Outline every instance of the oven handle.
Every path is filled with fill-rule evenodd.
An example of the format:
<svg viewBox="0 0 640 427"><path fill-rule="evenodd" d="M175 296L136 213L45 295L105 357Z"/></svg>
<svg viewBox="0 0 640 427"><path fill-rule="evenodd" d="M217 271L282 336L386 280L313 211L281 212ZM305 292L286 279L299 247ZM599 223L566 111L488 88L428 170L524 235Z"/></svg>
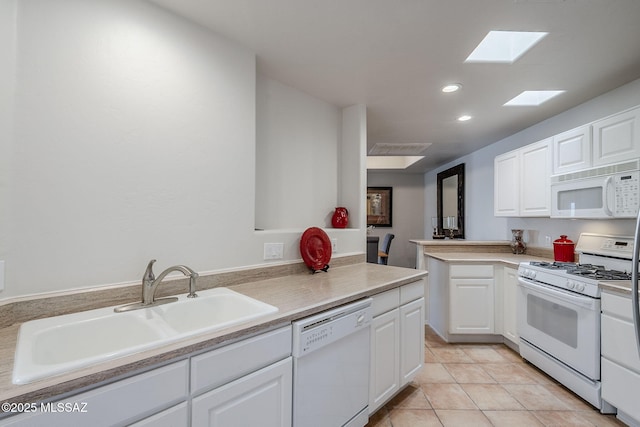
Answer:
<svg viewBox="0 0 640 427"><path fill-rule="evenodd" d="M518 281L519 285L530 290L550 296L572 304L593 310L594 308L594 299L590 297L570 294L561 290L556 290L544 285L533 282L519 276Z"/></svg>

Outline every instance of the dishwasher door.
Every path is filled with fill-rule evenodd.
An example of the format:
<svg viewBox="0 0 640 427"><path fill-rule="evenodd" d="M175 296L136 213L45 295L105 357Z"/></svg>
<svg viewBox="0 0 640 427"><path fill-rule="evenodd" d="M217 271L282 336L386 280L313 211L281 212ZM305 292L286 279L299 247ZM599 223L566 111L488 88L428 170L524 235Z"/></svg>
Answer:
<svg viewBox="0 0 640 427"><path fill-rule="evenodd" d="M293 354L294 358L293 387L293 427L355 426L362 427L368 422L368 400L370 349L371 299L367 298L293 323Z"/></svg>

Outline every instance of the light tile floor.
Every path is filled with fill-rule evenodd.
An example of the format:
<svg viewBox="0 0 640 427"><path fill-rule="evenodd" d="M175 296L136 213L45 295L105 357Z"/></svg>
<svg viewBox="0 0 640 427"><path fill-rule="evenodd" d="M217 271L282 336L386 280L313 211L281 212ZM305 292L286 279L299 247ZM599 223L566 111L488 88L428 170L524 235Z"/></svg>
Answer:
<svg viewBox="0 0 640 427"><path fill-rule="evenodd" d="M624 426L615 416L602 414L532 365L526 362L514 351L502 344L447 344L427 326L425 333L425 365L410 385L371 417L367 427L478 426L516 427L537 426Z"/></svg>

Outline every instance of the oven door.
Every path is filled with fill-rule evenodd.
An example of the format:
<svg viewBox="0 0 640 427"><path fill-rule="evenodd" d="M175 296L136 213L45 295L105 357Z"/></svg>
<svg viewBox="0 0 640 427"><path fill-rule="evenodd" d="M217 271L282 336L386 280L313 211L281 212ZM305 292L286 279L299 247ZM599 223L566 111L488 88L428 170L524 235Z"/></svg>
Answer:
<svg viewBox="0 0 640 427"><path fill-rule="evenodd" d="M519 287L517 303L518 330L520 337L594 381L600 379L600 300L574 293L519 277Z"/></svg>

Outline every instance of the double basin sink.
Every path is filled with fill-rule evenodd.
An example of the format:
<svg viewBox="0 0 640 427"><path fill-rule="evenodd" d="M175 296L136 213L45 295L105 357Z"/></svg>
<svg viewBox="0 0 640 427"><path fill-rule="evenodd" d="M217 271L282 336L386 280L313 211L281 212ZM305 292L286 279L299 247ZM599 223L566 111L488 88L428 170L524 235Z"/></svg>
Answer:
<svg viewBox="0 0 640 427"><path fill-rule="evenodd" d="M157 347L194 335L223 329L277 312L277 308L226 288L216 288L198 292L198 298L188 298L184 295L179 296L177 302L119 313L114 313L114 307L110 307L25 322L20 328L14 361L13 384L24 384L101 362Z"/></svg>

